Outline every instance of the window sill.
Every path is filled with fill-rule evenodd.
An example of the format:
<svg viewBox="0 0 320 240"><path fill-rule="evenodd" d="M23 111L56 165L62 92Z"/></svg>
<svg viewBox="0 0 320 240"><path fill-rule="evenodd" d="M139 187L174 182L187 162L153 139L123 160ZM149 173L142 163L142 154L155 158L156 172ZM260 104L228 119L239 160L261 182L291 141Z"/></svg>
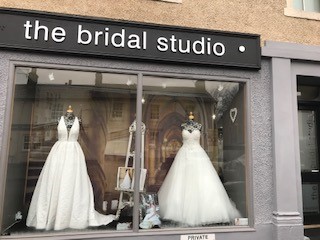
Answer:
<svg viewBox="0 0 320 240"><path fill-rule="evenodd" d="M164 2L177 3L182 3L182 0L156 0L159 1Z"/></svg>
<svg viewBox="0 0 320 240"><path fill-rule="evenodd" d="M320 20L320 13L316 12L309 12L297 10L290 8L285 8L284 11L284 15L286 16L300 18L315 20Z"/></svg>
<svg viewBox="0 0 320 240"><path fill-rule="evenodd" d="M35 233L19 234L14 234L6 236L1 236L1 239L6 240L32 240L40 240L45 238L52 239L82 239L113 238L129 239L137 237L146 237L150 236L155 237L166 239L166 236L170 235L170 236L174 235L178 236L190 234L222 234L235 233L239 234L249 232L256 232L255 228L248 226L235 226L231 227L226 227L209 228L203 227L204 228L183 229L176 229L144 230L139 230L139 232L127 231L118 232L116 231L108 232L82 231L84 232L53 233L52 232L46 233L41 233L33 234Z"/></svg>

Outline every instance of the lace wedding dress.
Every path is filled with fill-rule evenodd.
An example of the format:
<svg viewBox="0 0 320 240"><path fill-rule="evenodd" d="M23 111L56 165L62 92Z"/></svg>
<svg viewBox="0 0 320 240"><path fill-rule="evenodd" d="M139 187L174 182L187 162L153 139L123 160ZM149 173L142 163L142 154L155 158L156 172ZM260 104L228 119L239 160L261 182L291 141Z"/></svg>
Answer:
<svg viewBox="0 0 320 240"><path fill-rule="evenodd" d="M222 223L233 222L236 217L240 217L240 214L228 196L224 187L207 154L200 144L200 130L196 129L191 132L185 129L182 130L183 144L179 150L169 171L158 193L160 212L160 216L164 219L170 220L184 224L188 226L196 226L214 223Z"/></svg>
<svg viewBox="0 0 320 240"><path fill-rule="evenodd" d="M67 228L82 229L91 226L107 225L114 220L114 215L104 215L97 212L94 208L94 201L93 190L90 179L88 175L84 154L77 140L78 139L80 126L77 116L69 132L69 134L62 115L57 127L58 133L58 140L53 146L49 154L39 177L31 202L26 222L27 226L38 229L55 230L61 230Z"/></svg>

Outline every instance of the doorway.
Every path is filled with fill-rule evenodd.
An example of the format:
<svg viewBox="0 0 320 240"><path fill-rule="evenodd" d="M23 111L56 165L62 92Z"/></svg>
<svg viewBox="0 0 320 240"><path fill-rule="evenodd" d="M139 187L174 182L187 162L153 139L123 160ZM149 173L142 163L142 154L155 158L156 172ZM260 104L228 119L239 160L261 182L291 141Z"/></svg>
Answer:
<svg viewBox="0 0 320 240"><path fill-rule="evenodd" d="M297 76L298 115L299 133L300 160L302 187L303 210L305 235L309 237L312 240L320 240L320 180L320 110L320 77L304 76Z"/></svg>

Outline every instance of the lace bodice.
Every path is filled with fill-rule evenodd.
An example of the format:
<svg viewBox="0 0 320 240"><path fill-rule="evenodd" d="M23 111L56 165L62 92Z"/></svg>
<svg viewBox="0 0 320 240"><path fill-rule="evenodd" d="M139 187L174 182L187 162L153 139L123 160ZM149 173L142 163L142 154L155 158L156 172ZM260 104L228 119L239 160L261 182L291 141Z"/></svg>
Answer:
<svg viewBox="0 0 320 240"><path fill-rule="evenodd" d="M187 130L190 132L194 131L195 130L199 130L199 132L202 128L202 125L199 123L192 120L189 120L185 123L181 124L182 129Z"/></svg>
<svg viewBox="0 0 320 240"><path fill-rule="evenodd" d="M182 129L182 133L183 143L185 145L192 144L196 144L196 145L200 144L200 134L201 136L200 130L194 130L191 132L187 131L189 130L184 129L183 131Z"/></svg>
<svg viewBox="0 0 320 240"><path fill-rule="evenodd" d="M69 131L69 133L65 123L64 118L62 115L61 117L57 128L58 132L58 140L61 141L77 141L79 135L79 131L80 127L78 118L76 116L72 126Z"/></svg>

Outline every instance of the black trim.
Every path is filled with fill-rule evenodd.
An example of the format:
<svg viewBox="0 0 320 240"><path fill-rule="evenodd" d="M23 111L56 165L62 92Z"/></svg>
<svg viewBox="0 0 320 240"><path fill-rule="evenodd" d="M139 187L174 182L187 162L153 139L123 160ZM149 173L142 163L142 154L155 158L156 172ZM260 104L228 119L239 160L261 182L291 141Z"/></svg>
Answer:
<svg viewBox="0 0 320 240"><path fill-rule="evenodd" d="M113 20L105 18L89 17L35 11L4 8L0 8L0 19L2 14L6 14L10 19L5 18L8 21L2 21L0 28L0 48L19 49L29 51L50 52L63 53L87 56L119 58L119 59L128 58L136 60L150 60L156 62L162 62L195 64L246 68L261 69L261 58L260 35L252 34L202 29L145 23L120 20ZM156 33L161 34L177 34L185 37L197 39L201 36L215 38L222 39L228 42L228 52L224 55L220 57L214 56L200 56L199 54L165 53L157 51L153 49L142 50L124 49L111 49L111 46L103 46L90 44L83 46L72 41L60 43L52 41L43 42L45 41L28 40L21 37L21 29L25 30L21 24L21 18L17 18L17 16L36 18L44 21L48 24L57 23L53 21L58 21L58 26L63 21L67 26L85 23L87 27L103 27L91 24L102 24L106 26L128 28L128 31L139 30L137 31L147 30L151 31L148 40L152 38ZM249 44L247 52L237 55L236 46L242 41ZM12 21L19 22L20 31L17 29ZM77 35L70 30L70 35ZM11 35L15 35L14 39Z"/></svg>

